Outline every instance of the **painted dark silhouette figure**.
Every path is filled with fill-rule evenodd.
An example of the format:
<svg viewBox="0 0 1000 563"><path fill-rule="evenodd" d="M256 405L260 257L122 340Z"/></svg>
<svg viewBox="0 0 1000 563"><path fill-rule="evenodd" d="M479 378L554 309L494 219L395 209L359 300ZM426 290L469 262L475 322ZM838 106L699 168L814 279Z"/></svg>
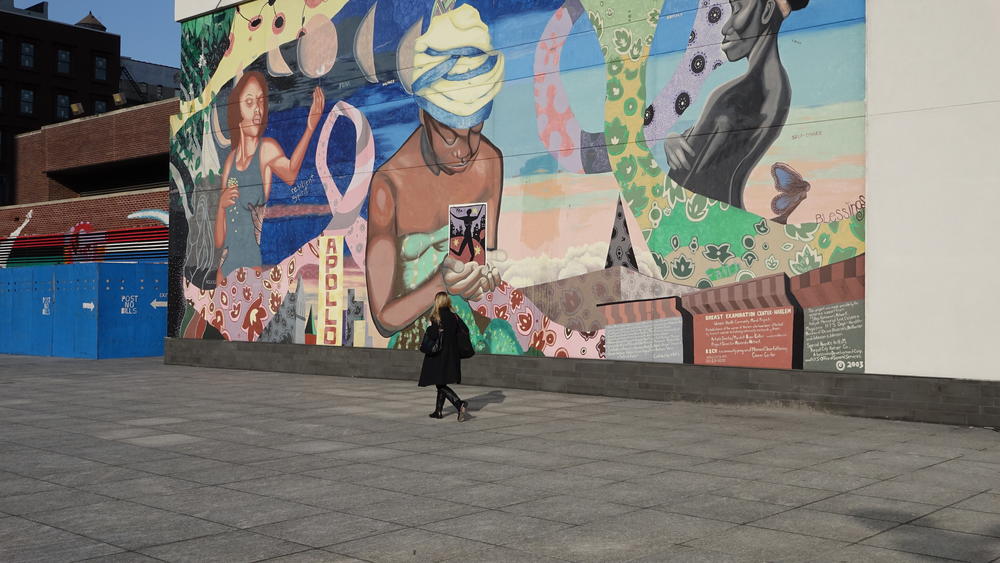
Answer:
<svg viewBox="0 0 1000 563"><path fill-rule="evenodd" d="M694 126L680 135L672 134L666 137L664 148L670 168L669 178L689 190L743 209L743 192L750 173L780 134L788 116L791 99L791 89L788 77L779 55L777 36L783 23L792 12L806 7L809 0L730 0L732 15L724 27L722 49L730 61L748 60L748 69L743 75L717 88L708 98L704 110Z"/></svg>
<svg viewBox="0 0 1000 563"><path fill-rule="evenodd" d="M465 216L458 216L451 212L451 216L463 222L464 224L463 235L463 239L458 251L457 250L456 255L461 256L464 252L467 245L471 255L474 259L475 249L473 242L473 230L474 224L478 219L478 217L472 215L472 210L468 209Z"/></svg>

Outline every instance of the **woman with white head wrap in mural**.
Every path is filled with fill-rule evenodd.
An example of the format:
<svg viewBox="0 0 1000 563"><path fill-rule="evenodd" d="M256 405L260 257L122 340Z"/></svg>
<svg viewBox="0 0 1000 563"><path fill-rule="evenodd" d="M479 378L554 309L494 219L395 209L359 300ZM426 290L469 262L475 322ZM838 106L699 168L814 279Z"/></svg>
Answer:
<svg viewBox="0 0 1000 563"><path fill-rule="evenodd" d="M394 337L392 344L398 348L416 349L424 326L429 307L438 291L470 300L494 289L500 281L494 269L474 262L462 263L449 255L449 205L486 201L488 210L486 248L495 249L503 174L502 152L483 135L483 126L492 109L492 102L503 84L504 56L493 49L488 28L474 7L464 5L434 17L425 33L416 40L412 88L419 108L420 124L395 154L374 173L369 196L369 223L366 266L369 300L373 320L381 334Z"/></svg>

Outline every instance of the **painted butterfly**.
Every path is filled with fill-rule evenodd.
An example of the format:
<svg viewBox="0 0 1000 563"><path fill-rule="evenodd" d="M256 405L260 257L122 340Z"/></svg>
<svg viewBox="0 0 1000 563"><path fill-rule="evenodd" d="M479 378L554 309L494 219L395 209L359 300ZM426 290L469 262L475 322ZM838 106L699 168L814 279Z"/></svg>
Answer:
<svg viewBox="0 0 1000 563"><path fill-rule="evenodd" d="M810 183L803 179L801 175L787 164L779 162L772 165L771 173L775 183L775 188L779 193L771 200L771 209L777 215L771 220L781 224L786 224L789 216L807 197L807 193L810 189Z"/></svg>

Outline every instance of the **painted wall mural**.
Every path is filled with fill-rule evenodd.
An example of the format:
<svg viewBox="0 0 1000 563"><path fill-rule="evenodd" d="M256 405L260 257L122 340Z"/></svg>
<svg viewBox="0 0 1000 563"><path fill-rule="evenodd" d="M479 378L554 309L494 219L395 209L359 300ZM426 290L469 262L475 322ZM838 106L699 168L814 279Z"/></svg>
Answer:
<svg viewBox="0 0 1000 563"><path fill-rule="evenodd" d="M172 282L170 332L180 337L404 349L417 349L434 293L447 290L481 353L852 371L864 370L865 146L865 0L416 0L256 0L182 23L182 111L172 119L171 182Z"/></svg>

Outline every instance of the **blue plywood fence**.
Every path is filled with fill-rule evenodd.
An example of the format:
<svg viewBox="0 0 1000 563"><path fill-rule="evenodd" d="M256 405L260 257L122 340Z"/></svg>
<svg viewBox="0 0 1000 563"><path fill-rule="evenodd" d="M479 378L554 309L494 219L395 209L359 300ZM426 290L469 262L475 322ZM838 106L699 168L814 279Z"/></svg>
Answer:
<svg viewBox="0 0 1000 563"><path fill-rule="evenodd" d="M166 326L167 264L145 263L85 263L65 265L24 267L0 269L0 353L9 354L93 358L139 357L162 355Z"/></svg>

